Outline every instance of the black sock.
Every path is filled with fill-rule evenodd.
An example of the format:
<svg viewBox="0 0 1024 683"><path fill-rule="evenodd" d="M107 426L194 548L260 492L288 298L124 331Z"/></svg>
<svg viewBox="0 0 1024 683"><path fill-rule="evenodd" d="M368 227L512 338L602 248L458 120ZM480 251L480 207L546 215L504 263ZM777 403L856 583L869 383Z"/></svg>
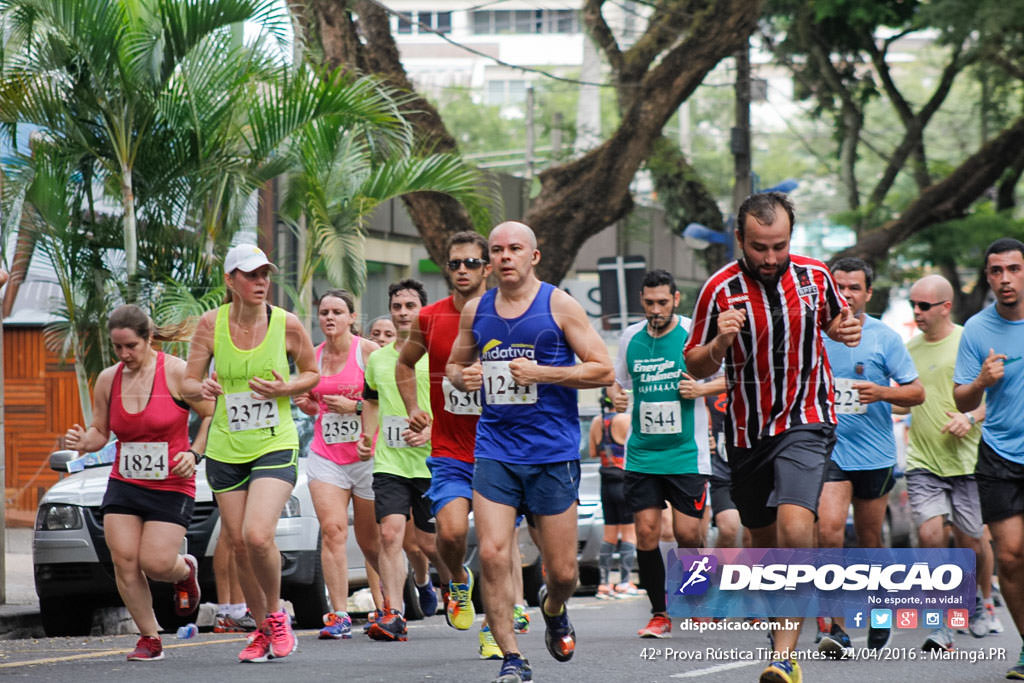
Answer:
<svg viewBox="0 0 1024 683"><path fill-rule="evenodd" d="M665 567L659 547L652 550L637 550L636 556L639 578L643 587L645 588L652 607L652 613L666 612L665 577Z"/></svg>

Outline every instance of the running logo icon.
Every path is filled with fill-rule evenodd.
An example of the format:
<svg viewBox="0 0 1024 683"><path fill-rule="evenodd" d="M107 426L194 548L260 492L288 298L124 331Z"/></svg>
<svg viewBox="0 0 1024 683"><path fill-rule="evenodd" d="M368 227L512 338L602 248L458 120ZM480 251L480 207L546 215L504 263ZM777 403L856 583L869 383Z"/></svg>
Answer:
<svg viewBox="0 0 1024 683"><path fill-rule="evenodd" d="M690 556L683 556L679 558L684 570L680 587L676 594L685 595L704 595L711 585L710 577L718 567L718 558L713 555L692 555Z"/></svg>

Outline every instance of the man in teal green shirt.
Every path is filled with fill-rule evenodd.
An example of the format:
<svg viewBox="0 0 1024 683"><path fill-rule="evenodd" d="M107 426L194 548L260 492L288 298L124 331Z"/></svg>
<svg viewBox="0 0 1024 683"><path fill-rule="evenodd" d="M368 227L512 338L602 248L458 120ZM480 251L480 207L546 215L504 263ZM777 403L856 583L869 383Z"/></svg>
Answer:
<svg viewBox="0 0 1024 683"><path fill-rule="evenodd" d="M646 320L628 327L622 335L616 366L616 384L613 388L619 409L626 409L625 390L633 389L632 432L626 445L624 490L627 505L633 510L637 536L637 560L640 579L647 591L653 615L646 627L637 632L640 637L666 638L671 636L671 621L666 613L665 566L659 547L662 513L667 503L672 506L673 532L680 547L702 547L704 543L702 520L707 508L707 484L711 471L707 413L703 396L720 393L725 387L724 378L700 384L686 373L683 349L689 333L691 319L675 314L680 298L673 276L664 270L654 270L646 274L641 291L641 300Z"/></svg>

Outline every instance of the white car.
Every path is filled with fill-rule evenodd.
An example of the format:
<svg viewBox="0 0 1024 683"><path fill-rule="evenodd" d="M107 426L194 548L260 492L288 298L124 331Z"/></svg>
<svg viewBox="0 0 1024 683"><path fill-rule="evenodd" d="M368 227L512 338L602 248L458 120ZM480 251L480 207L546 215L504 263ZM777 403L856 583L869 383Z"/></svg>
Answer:
<svg viewBox="0 0 1024 683"><path fill-rule="evenodd" d="M111 468L110 464L93 466L64 477L45 493L38 507L33 542L34 576L43 625L48 636L89 634L94 608L122 605L117 592L111 558L104 539L102 519L99 510ZM275 540L282 556L282 595L293 604L297 625L304 628L320 627L323 614L329 610L320 561L320 529L309 493L305 458L299 458L298 482L278 521ZM205 602L215 601L213 555L220 529L219 514L205 476L205 461L197 469L195 510L185 538L186 549L199 559L201 584ZM159 622L166 630L194 619L177 617L173 612L170 583L153 583L154 604ZM356 588L366 583L362 556L350 532L348 559L350 580ZM56 471L67 472L66 463L78 455L76 451L57 451L50 455L50 467Z"/></svg>

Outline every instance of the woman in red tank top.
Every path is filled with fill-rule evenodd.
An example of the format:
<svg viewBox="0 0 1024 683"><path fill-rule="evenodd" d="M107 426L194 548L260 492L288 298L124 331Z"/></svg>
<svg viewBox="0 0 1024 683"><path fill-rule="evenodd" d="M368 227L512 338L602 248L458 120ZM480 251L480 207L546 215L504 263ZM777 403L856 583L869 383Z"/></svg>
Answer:
<svg viewBox="0 0 1024 683"><path fill-rule="evenodd" d="M177 554L191 518L195 492L194 473L204 448L213 402L203 401L187 404L180 396L185 367L184 361L154 349L151 342L170 340L163 330L155 329L146 313L133 304L117 307L108 320L110 339L120 362L99 373L93 393L93 419L87 430L75 423L65 434L65 444L72 449L87 452L99 450L109 441L111 431L118 438L117 455L101 508L106 541L112 557L119 594L142 635L128 660L145 661L164 658L147 579L174 583L175 612L183 616L196 611L199 605L198 564L194 556ZM188 416L190 406L205 419L194 444L188 439Z"/></svg>

